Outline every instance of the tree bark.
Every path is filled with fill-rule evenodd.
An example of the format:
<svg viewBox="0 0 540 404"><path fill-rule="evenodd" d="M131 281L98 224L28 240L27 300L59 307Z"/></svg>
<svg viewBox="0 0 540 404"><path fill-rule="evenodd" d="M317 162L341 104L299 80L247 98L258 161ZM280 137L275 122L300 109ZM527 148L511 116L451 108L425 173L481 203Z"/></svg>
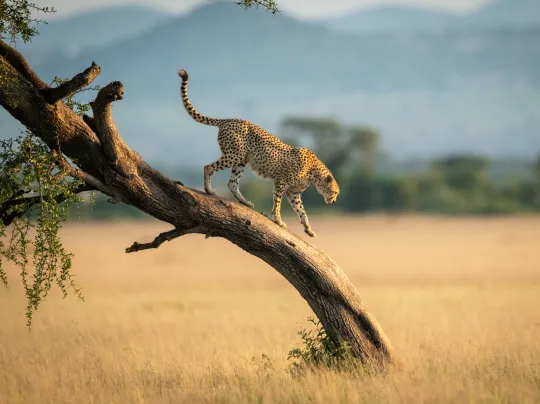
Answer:
<svg viewBox="0 0 540 404"><path fill-rule="evenodd" d="M135 243L125 251L134 252L150 248L157 248L164 242L189 233L203 234L207 237L222 237L268 263L290 282L307 302L321 322L327 333L337 345L347 341L355 356L366 362L374 361L383 365L393 362L392 348L385 334L365 305L354 286L337 264L324 253L252 209L184 186L167 178L149 165L123 142L112 119L112 102L123 99L123 85L119 82L113 82L101 89L92 105L94 118L77 116L60 99L90 83L101 71L95 64L58 89L52 89L35 74L22 56L16 51L0 40L0 104L14 117L45 142L57 156L59 164L68 174L81 179L90 186L111 197L110 201L127 203L156 218L172 225L174 229L158 236L154 242L146 244ZM79 168L73 167L66 162L62 155L69 157Z"/></svg>

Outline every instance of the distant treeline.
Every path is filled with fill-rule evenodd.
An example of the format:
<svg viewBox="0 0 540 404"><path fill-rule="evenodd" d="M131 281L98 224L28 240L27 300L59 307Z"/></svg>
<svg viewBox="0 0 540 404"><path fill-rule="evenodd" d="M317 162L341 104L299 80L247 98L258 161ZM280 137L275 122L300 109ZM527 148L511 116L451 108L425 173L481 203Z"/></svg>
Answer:
<svg viewBox="0 0 540 404"><path fill-rule="evenodd" d="M439 157L431 160L396 164L381 150L381 135L376 129L367 127L348 127L331 118L290 117L283 120L281 138L290 144L310 147L329 168L340 184L341 194L336 205L325 206L322 198L312 186L302 196L308 212L323 211L327 213L407 212L430 213L453 215L474 214L511 214L540 212L540 157L535 161L492 161L487 157L471 154L456 154ZM144 214L133 208L122 204L114 205L107 203L105 198L98 196L93 208L80 208L81 216L94 219L131 218L145 218ZM270 211L272 203L272 183L247 174L241 185L242 193L255 204L258 211ZM189 186L202 188L202 166L198 171L191 168L160 167L165 174L174 179L180 179ZM221 196L234 200L227 188L228 172L216 174L213 183ZM292 213L292 209L284 209L283 214Z"/></svg>

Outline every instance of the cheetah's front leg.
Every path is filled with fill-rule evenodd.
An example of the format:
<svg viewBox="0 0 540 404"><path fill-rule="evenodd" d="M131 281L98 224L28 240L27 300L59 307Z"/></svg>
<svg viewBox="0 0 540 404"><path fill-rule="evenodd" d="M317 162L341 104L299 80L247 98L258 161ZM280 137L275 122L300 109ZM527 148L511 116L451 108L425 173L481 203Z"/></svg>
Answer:
<svg viewBox="0 0 540 404"><path fill-rule="evenodd" d="M286 186L283 184L274 183L273 200L273 210L272 208L273 219L276 224L285 229L287 228L286 224L281 220L280 210L281 208L282 197L285 190Z"/></svg>
<svg viewBox="0 0 540 404"><path fill-rule="evenodd" d="M296 213L304 227L305 233L312 237L316 236L310 226L308 218L302 203L301 196L301 192L287 191L286 195L290 205Z"/></svg>

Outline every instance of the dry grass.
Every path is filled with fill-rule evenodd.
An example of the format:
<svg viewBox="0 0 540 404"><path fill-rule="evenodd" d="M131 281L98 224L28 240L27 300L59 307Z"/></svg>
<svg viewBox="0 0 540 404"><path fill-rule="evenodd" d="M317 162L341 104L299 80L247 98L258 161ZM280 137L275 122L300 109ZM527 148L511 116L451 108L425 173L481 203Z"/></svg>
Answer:
<svg viewBox="0 0 540 404"><path fill-rule="evenodd" d="M0 291L0 403L45 403L278 402L408 402L421 403L454 402L525 403L540 402L540 218L463 219L411 218L312 218L318 237L314 242L336 260L349 275L388 334L405 368L382 375L342 374L321 371L296 379L287 372L287 352L300 344L295 331L308 325L305 320L311 313L304 301L272 268L223 240L189 236L164 245L161 249L127 255L122 250L136 240L148 240L167 227L157 224L98 224L68 226L64 232L67 245L76 255L74 264L87 302L51 297L36 315L31 333L25 328L24 301L15 273L11 272L12 291ZM300 234L301 229L289 220L292 230Z"/></svg>

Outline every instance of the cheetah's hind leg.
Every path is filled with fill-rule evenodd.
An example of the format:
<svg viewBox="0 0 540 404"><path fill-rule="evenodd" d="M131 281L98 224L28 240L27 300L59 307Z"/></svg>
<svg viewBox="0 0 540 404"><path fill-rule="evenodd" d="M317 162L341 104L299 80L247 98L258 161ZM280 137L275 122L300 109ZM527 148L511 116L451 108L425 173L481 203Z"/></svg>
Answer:
<svg viewBox="0 0 540 404"><path fill-rule="evenodd" d="M273 201L273 207L272 211L273 217L273 221L281 227L287 230L287 225L282 221L280 212L281 208L282 198L284 192L286 188L285 184L274 182Z"/></svg>
<svg viewBox="0 0 540 404"><path fill-rule="evenodd" d="M204 186L206 193L211 195L218 196L217 192L211 187L211 177L214 173L230 167L233 165L228 162L231 161L222 156L220 159L204 167Z"/></svg>
<svg viewBox="0 0 540 404"><path fill-rule="evenodd" d="M246 199L241 193L239 187L239 183L243 175L245 167L245 164L241 164L235 165L231 168L231 174L228 186L231 192L239 202L251 208L254 208L254 204Z"/></svg>

